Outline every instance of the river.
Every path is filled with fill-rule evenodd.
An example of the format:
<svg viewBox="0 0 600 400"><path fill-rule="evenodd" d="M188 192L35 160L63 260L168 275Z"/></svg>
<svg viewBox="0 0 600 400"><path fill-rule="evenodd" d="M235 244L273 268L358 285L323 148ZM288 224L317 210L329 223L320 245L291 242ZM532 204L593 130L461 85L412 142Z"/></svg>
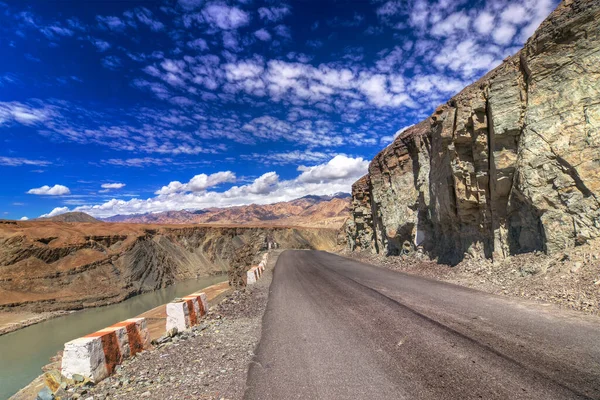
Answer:
<svg viewBox="0 0 600 400"><path fill-rule="evenodd" d="M107 306L88 309L52 319L0 336L0 399L7 399L42 373L41 367L49 363L49 358L55 355L58 351L63 349L64 343L76 338L96 331L128 318L134 317L155 307L170 302L173 298L186 295L209 286L223 281L227 278L224 275L180 282L167 288L139 295L119 303Z"/></svg>

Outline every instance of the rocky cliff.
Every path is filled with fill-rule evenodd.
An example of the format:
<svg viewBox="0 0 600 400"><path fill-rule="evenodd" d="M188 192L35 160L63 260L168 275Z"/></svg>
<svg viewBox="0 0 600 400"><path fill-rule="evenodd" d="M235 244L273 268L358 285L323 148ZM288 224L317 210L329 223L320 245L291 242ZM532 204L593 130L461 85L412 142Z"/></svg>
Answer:
<svg viewBox="0 0 600 400"><path fill-rule="evenodd" d="M332 250L337 246L337 230L281 227L253 227L174 225L169 226L108 223L71 223L44 221L0 221L0 310L50 311L76 309L114 303L136 294L164 287L177 281L226 272L232 267L242 249L249 247L264 250L268 242L276 242L283 248L302 248ZM256 260L243 260L249 265Z"/></svg>
<svg viewBox="0 0 600 400"><path fill-rule="evenodd" d="M550 253L581 244L600 235L600 2L593 0L565 0L541 25L520 51L437 109L431 117L407 130L371 161L368 174L353 186L353 215L346 228L350 249L369 249L376 253L398 254L405 241L420 247L441 262L457 263L466 255L503 258L511 254L538 251Z"/></svg>

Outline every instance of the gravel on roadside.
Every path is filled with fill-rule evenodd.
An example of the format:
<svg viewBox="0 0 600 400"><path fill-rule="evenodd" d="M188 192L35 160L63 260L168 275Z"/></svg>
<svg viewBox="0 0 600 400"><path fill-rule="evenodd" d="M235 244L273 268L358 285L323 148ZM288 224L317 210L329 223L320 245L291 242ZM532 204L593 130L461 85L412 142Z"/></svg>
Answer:
<svg viewBox="0 0 600 400"><path fill-rule="evenodd" d="M555 254L549 255L539 252L522 254L495 261L467 256L462 262L455 266L438 263L420 252L405 256L387 256L375 254L343 251L340 255L371 264L403 272L448 282L494 294L519 297L557 304L563 307L600 316L600 244L600 238L587 244Z"/></svg>
<svg viewBox="0 0 600 400"><path fill-rule="evenodd" d="M262 278L255 284L229 294L216 305L211 304L210 311L201 324L180 334L151 350L145 351L126 361L119 367L114 375L91 387L85 388L78 388L73 392L69 392L69 398L86 400L121 399L241 399L245 392L247 371L261 336L262 317L267 303L269 287L272 279L273 269L280 251L272 251L269 261Z"/></svg>

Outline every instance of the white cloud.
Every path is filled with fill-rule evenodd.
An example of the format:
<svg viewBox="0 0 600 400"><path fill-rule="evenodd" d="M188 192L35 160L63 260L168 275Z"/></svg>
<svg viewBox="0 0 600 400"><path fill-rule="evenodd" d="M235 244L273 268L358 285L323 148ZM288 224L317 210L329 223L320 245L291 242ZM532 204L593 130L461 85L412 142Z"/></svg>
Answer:
<svg viewBox="0 0 600 400"><path fill-rule="evenodd" d="M96 19L101 27L115 31L123 31L127 26L119 17L113 16L97 16Z"/></svg>
<svg viewBox="0 0 600 400"><path fill-rule="evenodd" d="M258 12L261 19L271 22L277 22L283 19L283 18L291 13L291 10L285 6L280 7L269 7L271 8L264 7L258 8Z"/></svg>
<svg viewBox="0 0 600 400"><path fill-rule="evenodd" d="M291 39L292 35L291 36L291 31L289 27L285 25L278 25L273 28L273 29L276 35L286 39Z"/></svg>
<svg viewBox="0 0 600 400"><path fill-rule="evenodd" d="M47 166L53 164L47 161L41 160L33 160L22 158L8 157L0 156L0 165L5 166L21 166L25 165L40 166Z"/></svg>
<svg viewBox="0 0 600 400"><path fill-rule="evenodd" d="M490 33L494 28L495 22L495 18L490 12L484 11L479 14L476 18L474 22L474 26L477 32L481 34L486 35Z"/></svg>
<svg viewBox="0 0 600 400"><path fill-rule="evenodd" d="M115 70L119 68L122 64L121 60L118 56L112 55L110 56L104 57L102 60L102 65L106 68L111 70Z"/></svg>
<svg viewBox="0 0 600 400"><path fill-rule="evenodd" d="M247 159L256 160L270 164L282 165L303 162L319 162L331 158L331 153L322 152L318 152L307 150L302 151L296 150L294 151L279 153L253 153L252 155L243 157Z"/></svg>
<svg viewBox="0 0 600 400"><path fill-rule="evenodd" d="M511 4L504 9L500 15L503 22L514 24L522 24L530 19L530 13L522 5L518 4Z"/></svg>
<svg viewBox="0 0 600 400"><path fill-rule="evenodd" d="M313 183L322 183L336 181L340 180L357 179L365 174L368 168L369 162L360 157L358 158L352 158L342 155L337 155L328 162L320 165L310 167L302 166L298 167L298 171L303 173L296 179L300 182Z"/></svg>
<svg viewBox="0 0 600 400"><path fill-rule="evenodd" d="M188 183L184 184L178 181L172 181L166 186L164 186L159 190L154 193L160 195L169 195L180 192L201 192L205 191L209 188L217 186L223 183L229 183L237 181L234 173L230 171L225 171L223 172L218 172L210 175L200 174L193 177Z"/></svg>
<svg viewBox="0 0 600 400"><path fill-rule="evenodd" d="M148 9L144 7L135 9L135 15L139 22L148 26L151 30L156 32L164 30L165 27L163 23L155 19L152 12Z"/></svg>
<svg viewBox="0 0 600 400"><path fill-rule="evenodd" d="M445 19L433 25L431 32L432 36L443 37L452 34L457 31L461 31L468 30L470 22L470 17L463 12L458 12L452 14Z"/></svg>
<svg viewBox="0 0 600 400"><path fill-rule="evenodd" d="M39 188L35 188L31 189L26 193L30 194L39 195L55 196L59 196L68 195L71 193L68 187L61 185L57 184L51 187L47 185L45 185Z"/></svg>
<svg viewBox="0 0 600 400"><path fill-rule="evenodd" d="M94 38L90 38L91 43L94 45L99 52L103 52L107 50L111 47L110 43L107 42L103 40Z"/></svg>
<svg viewBox="0 0 600 400"><path fill-rule="evenodd" d="M27 126L32 126L50 119L54 114L51 108L43 105L38 108L18 102L0 102L0 126L13 122L17 122Z"/></svg>
<svg viewBox="0 0 600 400"><path fill-rule="evenodd" d="M30 219L26 216L24 216L19 219L22 221L26 221Z"/></svg>
<svg viewBox="0 0 600 400"><path fill-rule="evenodd" d="M498 27L493 31L492 35L494 42L500 45L506 45L510 44L517 31L516 27L512 24L504 23Z"/></svg>
<svg viewBox="0 0 600 400"><path fill-rule="evenodd" d="M273 171L267 172L246 185L234 186L223 192L219 192L207 190L195 192L176 190L172 191L168 194L159 194L155 197L144 199L119 200L113 199L102 204L76 207L73 211L81 211L97 217L105 217L118 214L157 212L169 210L198 209L213 207L225 207L249 204L267 204L282 201L287 201L308 195L325 195L340 192L349 192L353 183L367 172L368 162L361 158L354 158L338 155L326 163L309 167L303 166L298 169L302 172L298 177L287 180L281 180L278 174ZM68 212L68 208L57 208L47 215Z"/></svg>
<svg viewBox="0 0 600 400"><path fill-rule="evenodd" d="M266 194L270 193L275 190L279 181L279 175L275 172L269 172L264 174L258 178L250 185L248 185L246 190L250 193L255 194Z"/></svg>
<svg viewBox="0 0 600 400"><path fill-rule="evenodd" d="M254 32L254 34L259 40L263 41L267 41L271 40L271 36L267 30L263 28L260 29Z"/></svg>
<svg viewBox="0 0 600 400"><path fill-rule="evenodd" d="M126 186L126 184L122 183L106 183L101 185L101 187L104 189L120 189Z"/></svg>
<svg viewBox="0 0 600 400"><path fill-rule="evenodd" d="M50 212L46 214L40 215L39 219L40 218L45 218L52 217L63 214L71 211L70 210L68 207L56 207Z"/></svg>
<svg viewBox="0 0 600 400"><path fill-rule="evenodd" d="M161 166L172 163L173 160L169 158L158 158L144 157L142 158L116 159L103 160L102 163L119 166L132 167L143 167L152 165Z"/></svg>
<svg viewBox="0 0 600 400"><path fill-rule="evenodd" d="M399 12L400 9L401 11L401 5L400 1L389 1L380 6L376 11L377 15L382 16L389 16L394 15Z"/></svg>
<svg viewBox="0 0 600 400"><path fill-rule="evenodd" d="M216 4L212 4L205 7L202 12L204 17L208 23L221 29L226 30L236 29L248 24L250 20L248 13L236 7L231 7L224 5Z"/></svg>
<svg viewBox="0 0 600 400"><path fill-rule="evenodd" d="M200 50L208 50L208 46L207 41L201 38L197 38L197 39L190 41L187 42L187 46L193 49Z"/></svg>

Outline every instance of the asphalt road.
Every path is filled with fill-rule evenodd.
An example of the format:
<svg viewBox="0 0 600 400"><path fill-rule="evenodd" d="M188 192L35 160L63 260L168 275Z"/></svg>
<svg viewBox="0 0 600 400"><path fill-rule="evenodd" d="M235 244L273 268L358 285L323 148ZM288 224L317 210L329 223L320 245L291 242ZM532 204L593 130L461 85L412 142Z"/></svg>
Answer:
<svg viewBox="0 0 600 400"><path fill-rule="evenodd" d="M280 256L276 265L262 328L262 337L248 375L245 399L545 399L600 399L600 318L560 310L554 306L496 296L454 285L404 274L354 261L324 252L310 251L286 251Z"/></svg>

